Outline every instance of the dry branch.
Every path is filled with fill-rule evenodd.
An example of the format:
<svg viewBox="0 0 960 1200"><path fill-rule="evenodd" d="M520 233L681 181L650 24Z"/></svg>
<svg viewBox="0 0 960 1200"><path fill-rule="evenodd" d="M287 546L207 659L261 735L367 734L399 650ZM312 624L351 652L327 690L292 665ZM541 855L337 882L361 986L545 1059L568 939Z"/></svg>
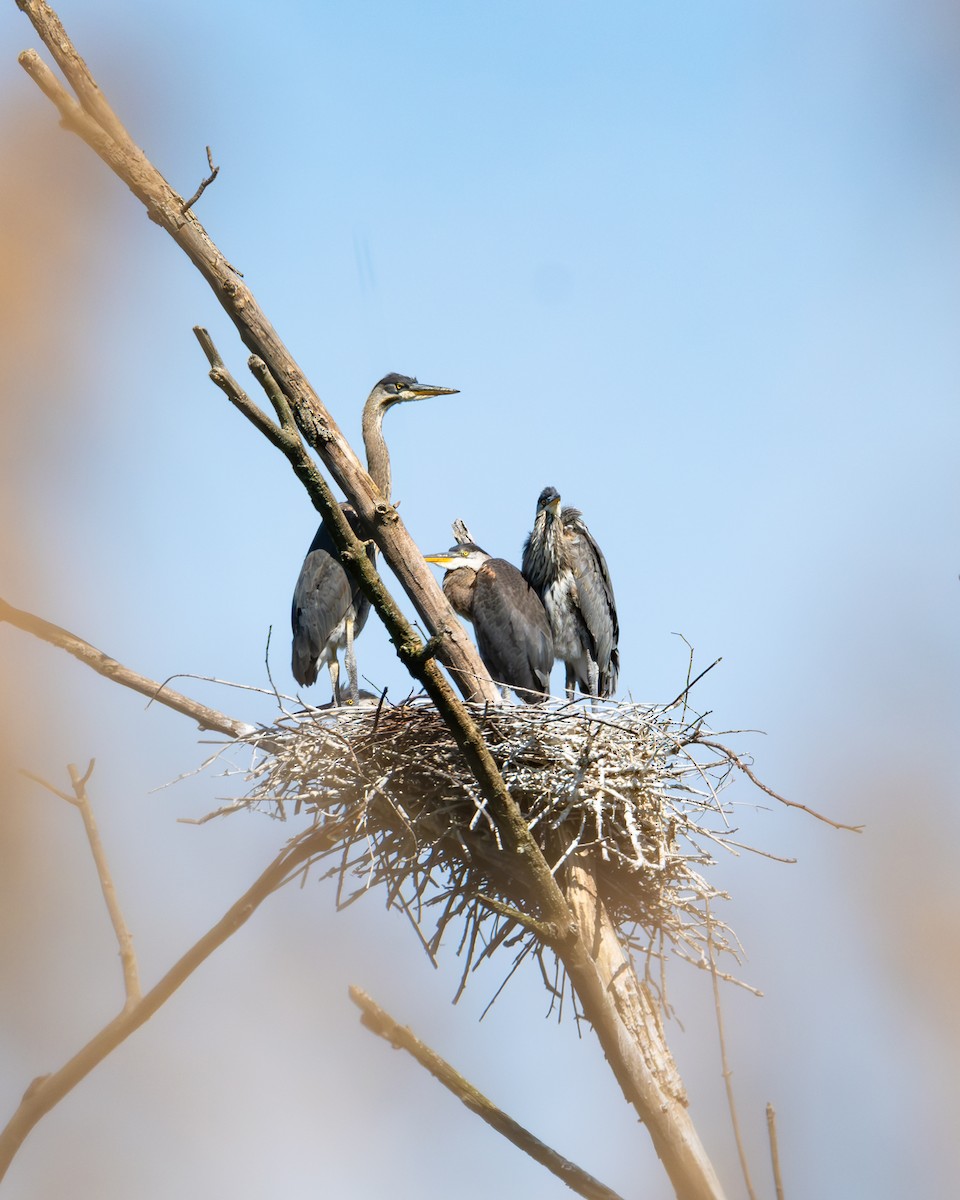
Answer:
<svg viewBox="0 0 960 1200"><path fill-rule="evenodd" d="M194 194L181 206L181 212L185 213L194 206L208 186L213 183L217 177L220 167L213 164L211 148L207 145L206 153L210 174L202 180Z"/></svg>
<svg viewBox="0 0 960 1200"><path fill-rule="evenodd" d="M309 830L292 840L230 909L163 977L153 988L132 1003L128 1002L120 1013L62 1067L53 1073L36 1078L27 1089L16 1111L0 1134L0 1176L2 1180L16 1153L35 1125L105 1058L154 1014L207 958L248 920L264 900L286 882L304 863L323 850L323 831Z"/></svg>
<svg viewBox="0 0 960 1200"><path fill-rule="evenodd" d="M332 418L240 276L215 245L192 211L182 212L184 201L140 150L111 109L64 30L55 12L42 0L17 0L59 65L81 104L72 99L33 51L24 52L19 61L58 108L66 128L78 134L143 203L150 217L176 241L207 281L251 353L263 360L287 399L301 433L354 505L431 634L444 631L448 663L458 672L459 686L469 698L495 700L497 694L474 646L453 613L431 571L393 506L386 503ZM334 521L332 507L315 493L310 494L325 519Z"/></svg>
<svg viewBox="0 0 960 1200"><path fill-rule="evenodd" d="M235 740L256 733L256 727L227 716L187 697L161 683L132 671L76 635L31 613L16 608L0 598L0 619L51 644L66 651L104 677L140 693L195 720L201 730L217 731Z"/></svg>
<svg viewBox="0 0 960 1200"><path fill-rule="evenodd" d="M778 1140L776 1124L776 1113L772 1104L768 1103L766 1107L766 1112L771 1158L771 1163L777 1200L784 1200L784 1192L780 1164Z"/></svg>
<svg viewBox="0 0 960 1200"><path fill-rule="evenodd" d="M22 773L68 803L78 808L82 818L104 898L117 939L123 969L126 998L125 1009L134 1006L141 998L138 968L132 937L121 910L113 881L86 788L95 766L95 760L91 760L86 772L81 776L78 769L73 763L68 768L74 792L74 797L62 791L27 770Z"/></svg>
<svg viewBox="0 0 960 1200"><path fill-rule="evenodd" d="M388 1041L393 1047L405 1050L470 1109L520 1149L549 1170L574 1191L588 1200L622 1200L617 1194L576 1165L551 1149L494 1104L439 1055L414 1035L408 1027L401 1026L363 991L356 987L350 987L350 997L362 1012L362 1023L374 1033Z"/></svg>

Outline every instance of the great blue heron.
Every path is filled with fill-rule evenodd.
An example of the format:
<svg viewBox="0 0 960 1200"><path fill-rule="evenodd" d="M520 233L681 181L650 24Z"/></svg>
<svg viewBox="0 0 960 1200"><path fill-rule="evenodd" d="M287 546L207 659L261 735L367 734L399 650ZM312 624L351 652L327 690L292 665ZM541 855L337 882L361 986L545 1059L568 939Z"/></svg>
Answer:
<svg viewBox="0 0 960 1200"><path fill-rule="evenodd" d="M549 696L551 671L554 659L553 640L548 619L540 599L515 566L503 559L493 558L474 543L460 543L444 553L425 556L427 561L447 568L442 587L454 610L473 623L480 656L495 683L513 689L520 699L527 703L539 702Z"/></svg>
<svg viewBox="0 0 960 1200"><path fill-rule="evenodd" d="M321 523L305 557L293 595L292 608L292 673L298 684L308 686L314 683L322 666L326 664L329 670L335 703L341 704L338 652L344 648L352 704L357 702L358 686L354 641L366 622L370 604L340 562L330 531ZM389 453L381 430L386 411L398 404L437 395L454 394L459 390L422 384L414 378L392 373L380 380L370 393L363 410L362 433L370 476L386 500L391 500L391 475ZM343 504L341 508L355 534L362 539L368 535L352 506ZM376 551L372 544L366 548L372 562Z"/></svg>
<svg viewBox="0 0 960 1200"><path fill-rule="evenodd" d="M547 486L539 496L534 527L523 548L522 573L541 598L552 628L556 656L566 663L566 695L572 699L577 687L591 697L610 697L616 690L619 669L618 622L613 591L606 560L576 508L562 508L557 490Z"/></svg>

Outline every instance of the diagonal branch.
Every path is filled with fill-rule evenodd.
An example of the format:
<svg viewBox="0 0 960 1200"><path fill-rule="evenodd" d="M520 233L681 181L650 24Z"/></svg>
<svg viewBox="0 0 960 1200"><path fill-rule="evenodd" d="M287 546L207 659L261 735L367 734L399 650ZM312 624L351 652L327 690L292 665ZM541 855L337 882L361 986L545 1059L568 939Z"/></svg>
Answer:
<svg viewBox="0 0 960 1200"><path fill-rule="evenodd" d="M760 790L788 807L798 809L836 829L860 833L864 831L865 825L854 825L838 822L799 802L789 800L773 790L761 781L742 758L723 744L702 737L699 730L691 740L697 744L716 750L735 766Z"/></svg>
<svg viewBox="0 0 960 1200"><path fill-rule="evenodd" d="M415 543L392 505L386 503L319 397L261 309L252 292L210 238L192 210L182 211L184 201L139 149L106 102L56 16L43 0L16 0L50 50L82 103L76 103L31 50L21 55L19 61L57 106L66 127L79 135L144 204L151 219L167 231L204 276L250 352L263 360L286 397L301 433L358 512L432 635L443 630L448 639L447 659L457 672L458 686L469 699L496 701L497 695L477 651L458 621Z"/></svg>
<svg viewBox="0 0 960 1200"><path fill-rule="evenodd" d="M578 1194L590 1200L621 1200L620 1196L542 1142L494 1104L438 1054L414 1035L408 1027L401 1026L360 988L351 986L350 997L362 1012L362 1023L374 1033L388 1041L393 1047L405 1050L470 1109L520 1149L549 1170Z"/></svg>
<svg viewBox="0 0 960 1200"><path fill-rule="evenodd" d="M0 622L6 622L69 653L100 674L194 719L201 729L222 733L231 738L238 739L256 732L255 727L220 713L124 666L76 635L31 613L15 608L0 597Z"/></svg>
<svg viewBox="0 0 960 1200"><path fill-rule="evenodd" d="M307 450L290 416L286 401L262 360L253 357L250 362L252 371L267 393L280 417L279 425L255 404L226 367L208 331L198 326L193 329L211 367L209 377L225 394L233 406L285 456L324 520L339 549L339 557L379 613L400 659L408 670L436 700L436 694L454 699L452 691L431 659L435 653L445 661L456 679L458 673L450 654L452 628L444 628L442 638L425 644L410 624L386 587L327 484ZM499 702L499 695L490 683L492 701ZM462 627L455 621L456 630L462 635ZM484 670L484 680L490 679Z"/></svg>
<svg viewBox="0 0 960 1200"><path fill-rule="evenodd" d="M38 1077L31 1083L10 1120L0 1133L0 1176L2 1180L16 1153L35 1125L105 1058L154 1014L208 957L246 922L265 899L285 883L298 868L325 847L326 836L323 831L311 829L290 842L244 894L210 930L183 955L155 986L133 1004L129 1004L71 1059L54 1073Z"/></svg>

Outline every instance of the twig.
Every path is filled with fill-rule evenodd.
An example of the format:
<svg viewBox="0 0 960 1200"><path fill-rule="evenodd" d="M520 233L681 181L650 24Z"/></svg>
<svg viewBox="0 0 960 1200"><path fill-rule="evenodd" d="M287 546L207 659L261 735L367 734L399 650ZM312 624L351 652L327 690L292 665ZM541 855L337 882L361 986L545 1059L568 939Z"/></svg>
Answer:
<svg viewBox="0 0 960 1200"><path fill-rule="evenodd" d="M325 848L326 837L323 831L309 830L288 844L244 894L210 930L184 954L153 988L132 1005L127 1006L58 1071L34 1080L25 1093L18 1108L0 1134L0 1181L5 1174L22 1143L41 1118L48 1112L119 1045L154 1014L207 958L248 920L265 899L284 884L298 867Z"/></svg>
<svg viewBox="0 0 960 1200"><path fill-rule="evenodd" d="M549 1170L578 1194L591 1200L620 1200L619 1195L546 1145L495 1105L439 1055L414 1035L408 1027L401 1026L360 988L351 985L349 992L351 999L361 1009L363 1025L398 1049L404 1049L465 1105L520 1149Z"/></svg>
<svg viewBox="0 0 960 1200"><path fill-rule="evenodd" d="M692 689L706 674L723 661L721 656L704 669L691 681L689 679L685 687L670 704L664 706L664 712L672 708L682 700L686 701L686 699Z"/></svg>
<svg viewBox="0 0 960 1200"><path fill-rule="evenodd" d="M102 891L118 943L123 971L126 998L125 1009L133 1006L142 998L137 961L132 936L122 913L86 788L94 768L95 760L91 759L86 773L81 777L75 764L69 764L68 769L100 881Z"/></svg>
<svg viewBox="0 0 960 1200"><path fill-rule="evenodd" d="M86 788L95 766L95 760L91 759L86 773L81 777L75 764L69 764L68 769L74 791L74 797L61 791L42 778L26 770L20 772L25 776L77 808L81 814L96 867L102 891L118 942L123 970L126 999L124 1009L128 1009L141 1000L141 994L137 962L132 937L122 914Z"/></svg>
<svg viewBox="0 0 960 1200"><path fill-rule="evenodd" d="M211 149L209 145L206 148L207 161L211 172L209 176L202 180L198 188L191 198L183 203L181 207L181 213L185 214L199 199L208 186L215 180L219 172L219 166L214 166L212 159Z"/></svg>
<svg viewBox="0 0 960 1200"><path fill-rule="evenodd" d="M860 833L864 831L865 825L854 825L837 822L805 805L785 798L764 784L737 754L724 745L701 737L698 732L692 740L698 744L717 750L748 777L758 789L788 807L801 810L836 829Z"/></svg>
<svg viewBox="0 0 960 1200"><path fill-rule="evenodd" d="M780 1165L776 1121L776 1113L772 1104L768 1102L766 1109L768 1131L771 1155L771 1161L777 1200L784 1200L784 1191Z"/></svg>
<svg viewBox="0 0 960 1200"><path fill-rule="evenodd" d="M195 720L201 730L211 730L235 739L242 738L256 732L256 727L220 713L124 666L76 635L31 613L17 609L0 598L0 622L6 622L67 652L103 676L161 703Z"/></svg>
<svg viewBox="0 0 960 1200"><path fill-rule="evenodd" d="M290 434L271 420L267 414L263 412L239 385L225 365L208 331L203 327L195 326L193 330L210 364L210 378L224 393L233 405L262 433L278 448L284 449L287 438L293 436L299 443L299 437L295 434Z"/></svg>
<svg viewBox="0 0 960 1200"><path fill-rule="evenodd" d="M529 916L518 909L494 897L484 893L478 893L476 899L497 914L532 932L544 945L551 945L557 942L558 936L558 931L553 925L545 923Z"/></svg>
<svg viewBox="0 0 960 1200"><path fill-rule="evenodd" d="M732 1073L726 1051L725 1033L720 996L713 935L713 921L709 901L705 897L704 904L707 936L706 941L713 991L723 1077L731 1120L741 1168L745 1184L750 1200L756 1200L756 1195L752 1183L746 1153L741 1134L732 1082Z"/></svg>

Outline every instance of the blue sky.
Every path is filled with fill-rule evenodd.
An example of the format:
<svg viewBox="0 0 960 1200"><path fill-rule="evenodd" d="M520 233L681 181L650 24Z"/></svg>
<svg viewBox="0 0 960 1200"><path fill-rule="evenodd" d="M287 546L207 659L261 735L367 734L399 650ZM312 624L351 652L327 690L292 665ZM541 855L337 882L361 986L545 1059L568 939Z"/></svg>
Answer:
<svg viewBox="0 0 960 1200"><path fill-rule="evenodd" d="M462 389L459 396L399 409L387 424L401 515L425 551L444 547L459 515L490 552L517 559L543 485L580 507L609 559L621 613L622 689L640 700L669 700L684 684L688 638L701 666L723 655L695 697L717 728L760 729L735 739L779 792L868 829L854 838L773 806L744 784L733 792L745 842L800 860L792 868L747 855L714 868L763 1000L727 995L728 1040L757 1183L767 1197L763 1105L777 1106L788 1195L946 1195L956 1174L957 893L949 850L957 829L953 757L958 715L957 393L960 302L960 23L939 2L518 4L119 5L100 0L57 10L114 106L163 173L186 195L200 182L208 143L222 172L197 209L353 442L368 388L391 369ZM207 324L238 377L247 356L199 276L85 148L57 130L54 113L15 63L38 40L12 2L0 9L4 276L2 592L156 679L185 671L263 686L266 637L277 686L289 690L288 599L316 519L289 471L210 386L191 326ZM358 1028L345 988L358 982L541 1136L627 1196L666 1197L670 1189L588 1036L549 1023L539 978L519 976L481 1025L476 1020L501 978L488 969L451 1009L459 968L451 946L435 972L400 918L374 898L338 916L329 887L280 894L157 1017L34 1132L8 1178L11 1196L168 1194L439 1195L562 1195L564 1189L479 1127L433 1084ZM73 817L15 774L21 766L63 783L65 763L97 756L94 796L148 982L227 908L293 830L251 814L194 829L175 820L207 811L235 784L206 776L155 791L206 755L191 726L5 629L1 764L11 813L4 862L0 1037L13 1106L30 1077L57 1065L114 1012L119 988L110 936ZM677 962L670 979L683 1027L669 1027L699 1128L732 1196L741 1190L724 1105L708 981ZM358 647L362 673L397 696L406 678L373 620ZM182 688L238 717L270 720L268 700L189 680Z"/></svg>

